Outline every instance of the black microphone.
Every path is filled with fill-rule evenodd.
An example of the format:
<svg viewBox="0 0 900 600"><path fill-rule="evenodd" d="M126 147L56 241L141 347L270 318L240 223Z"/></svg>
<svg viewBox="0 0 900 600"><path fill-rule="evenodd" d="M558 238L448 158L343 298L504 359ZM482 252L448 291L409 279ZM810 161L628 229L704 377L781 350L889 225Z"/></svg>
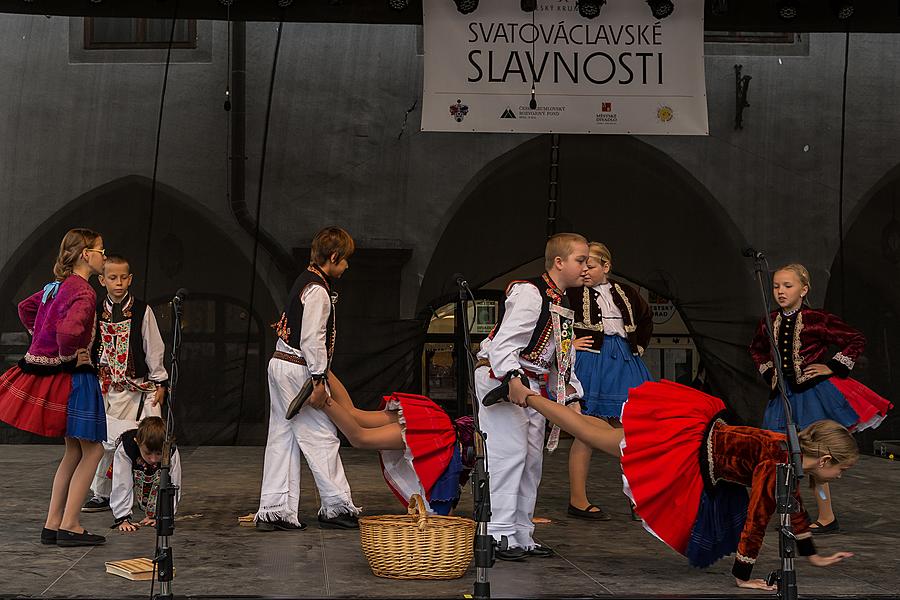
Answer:
<svg viewBox="0 0 900 600"><path fill-rule="evenodd" d="M744 257L751 258L758 260L765 258L764 252L759 251L752 247L747 247L742 250L742 254Z"/></svg>
<svg viewBox="0 0 900 600"><path fill-rule="evenodd" d="M464 289L468 289L468 283L465 278L463 274L459 273L453 273L452 278L458 287L460 287Z"/></svg>
<svg viewBox="0 0 900 600"><path fill-rule="evenodd" d="M180 305L185 299L189 295L189 291L185 288L179 288L176 293L172 300L173 304L177 304Z"/></svg>

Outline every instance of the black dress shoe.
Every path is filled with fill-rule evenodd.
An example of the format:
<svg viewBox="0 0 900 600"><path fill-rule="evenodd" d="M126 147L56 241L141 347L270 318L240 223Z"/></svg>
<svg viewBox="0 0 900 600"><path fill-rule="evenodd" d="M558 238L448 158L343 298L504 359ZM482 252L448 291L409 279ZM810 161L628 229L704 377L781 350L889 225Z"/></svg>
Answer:
<svg viewBox="0 0 900 600"><path fill-rule="evenodd" d="M553 556L555 553L551 548L544 546L540 544L536 544L534 547L526 551L526 554L533 557L544 558Z"/></svg>
<svg viewBox="0 0 900 600"><path fill-rule="evenodd" d="M282 531L299 531L303 530L308 526L304 523L300 521L298 525L281 519L277 519L272 521L258 520L255 525L256 529L260 531L269 532L277 530Z"/></svg>
<svg viewBox="0 0 900 600"><path fill-rule="evenodd" d="M495 557L500 560L509 561L522 561L529 555L523 548L519 547L513 548L495 550Z"/></svg>
<svg viewBox="0 0 900 600"><path fill-rule="evenodd" d="M57 532L57 545L61 547L93 546L105 544L106 538L99 535L91 534L86 530L80 533L59 529Z"/></svg>
<svg viewBox="0 0 900 600"><path fill-rule="evenodd" d="M580 519L602 521L608 521L612 519L603 509L590 503L586 509L579 509L570 504L569 505L567 511L567 515ZM598 509L594 511L590 510L593 508Z"/></svg>
<svg viewBox="0 0 900 600"><path fill-rule="evenodd" d="M348 513L344 513L330 518L326 518L321 515L318 516L318 519L320 528L329 529L358 529L359 527L358 518L354 515Z"/></svg>
<svg viewBox="0 0 900 600"><path fill-rule="evenodd" d="M46 545L56 545L57 541L57 531L45 528L43 528L41 533L40 540L41 544Z"/></svg>

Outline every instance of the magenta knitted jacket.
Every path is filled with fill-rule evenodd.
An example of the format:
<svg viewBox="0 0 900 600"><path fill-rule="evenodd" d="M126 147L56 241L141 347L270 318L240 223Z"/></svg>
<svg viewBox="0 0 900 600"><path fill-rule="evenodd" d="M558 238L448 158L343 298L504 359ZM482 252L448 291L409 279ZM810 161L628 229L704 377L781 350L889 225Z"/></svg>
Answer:
<svg viewBox="0 0 900 600"><path fill-rule="evenodd" d="M63 369L70 370L74 367L77 350L92 347L95 329L96 307L96 293L88 282L78 275L71 275L59 284L51 284L22 301L18 306L19 318L32 337L29 349L20 365L25 371L42 372L55 372Z"/></svg>

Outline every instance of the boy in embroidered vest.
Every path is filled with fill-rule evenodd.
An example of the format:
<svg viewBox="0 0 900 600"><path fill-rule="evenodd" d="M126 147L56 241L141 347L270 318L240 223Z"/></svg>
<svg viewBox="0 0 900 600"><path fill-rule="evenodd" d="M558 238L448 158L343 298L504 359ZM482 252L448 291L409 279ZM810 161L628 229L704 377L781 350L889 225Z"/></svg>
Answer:
<svg viewBox="0 0 900 600"><path fill-rule="evenodd" d="M113 465L111 498L110 502L115 520L114 527L121 531L132 532L143 526L155 527L155 520L160 481L160 469L166 436L166 425L162 418L153 415L142 420L137 429L130 429L122 434L116 444ZM173 444L170 448L170 477L173 484L178 487L175 500L176 508L181 494L181 473L180 454ZM138 522L132 520L134 500L145 513L145 518Z"/></svg>
<svg viewBox="0 0 900 600"><path fill-rule="evenodd" d="M357 516L361 510L353 504L350 487L345 475L339 453L340 442L335 425L324 412L313 406L323 404L328 395L327 376L334 350L336 293L332 289L332 280L341 277L355 248L353 240L347 232L337 227L327 227L316 234L311 245L311 263L295 282L288 297L286 309L276 326L278 338L275 352L268 365L270 415L259 509L255 517L256 527L261 531L305 529L306 525L297 519L300 490L301 452L305 457L315 480L321 501L318 519L321 527L351 529L358 528ZM289 405L311 378L314 385L308 402L289 421L286 417Z"/></svg>
<svg viewBox="0 0 900 600"><path fill-rule="evenodd" d="M481 400L504 380L509 380L509 398L524 399L529 393L542 393L565 402L581 396L582 390L572 368L574 355L572 336L573 317L565 295L566 288L582 286L589 251L586 239L578 234L562 233L549 238L545 251L545 272L541 277L524 281L513 281L507 288L503 320L482 344L475 376L476 394ZM545 418L532 409L502 402L480 409L480 425L486 434L491 478L492 519L488 531L496 538L507 536L509 549L498 551L497 557L504 560L521 560L529 556L550 556L551 550L534 543L532 520L542 466ZM555 439L552 433L548 449L555 447ZM528 388L520 380L521 374L527 378ZM543 384L545 376L549 376L548 385Z"/></svg>
<svg viewBox="0 0 900 600"><path fill-rule="evenodd" d="M154 313L149 305L130 294L129 289L133 279L129 263L123 256L109 255L99 279L108 294L97 303L97 328L93 350L94 363L99 365L99 377L106 410L107 428L107 439L104 443L104 453L97 470L92 487L93 497L84 504L82 512L97 512L109 509L111 484L109 471L117 438L125 429L129 429L144 416L161 416L161 406L166 393L168 377L164 364L165 348Z"/></svg>

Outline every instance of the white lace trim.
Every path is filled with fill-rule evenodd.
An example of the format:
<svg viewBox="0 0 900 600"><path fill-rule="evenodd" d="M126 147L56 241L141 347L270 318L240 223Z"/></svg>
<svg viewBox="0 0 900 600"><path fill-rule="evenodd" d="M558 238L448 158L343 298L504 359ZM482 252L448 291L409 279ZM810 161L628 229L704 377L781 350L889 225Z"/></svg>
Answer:
<svg viewBox="0 0 900 600"><path fill-rule="evenodd" d="M619 284L615 283L613 287L620 296L624 302L628 313L630 325L624 323L624 329L626 333L632 333L636 331L636 327L633 310L630 302L625 293Z"/></svg>
<svg viewBox="0 0 900 600"><path fill-rule="evenodd" d="M594 324L591 319L591 312L590 289L584 286L583 291L582 316L582 322L576 323L573 325L575 327L592 331L604 331L604 326L602 320L598 323Z"/></svg>
<svg viewBox="0 0 900 600"><path fill-rule="evenodd" d="M714 471L713 448L713 434L718 424L724 425L725 423L724 419L718 418L712 426L707 436L706 445L707 443L707 457L710 480L713 485L717 484L722 479L716 479Z"/></svg>
<svg viewBox="0 0 900 600"><path fill-rule="evenodd" d="M27 363L50 366L56 366L61 364L61 362L74 358L74 354L72 357L49 357L34 355L30 353L26 353L24 358Z"/></svg>
<svg viewBox="0 0 900 600"><path fill-rule="evenodd" d="M753 558L747 557L739 553L736 553L735 558L736 556L736 560L740 561L740 562L753 565L756 561L756 558Z"/></svg>
<svg viewBox="0 0 900 600"><path fill-rule="evenodd" d="M797 313L795 327L794 326L793 345L792 349L793 363L796 384L800 384L812 378L812 376L804 374L802 367L802 363L803 359L800 354L801 344L800 335L803 329L803 311Z"/></svg>
<svg viewBox="0 0 900 600"><path fill-rule="evenodd" d="M855 365L855 361L851 358L839 352L834 355L833 359L847 367L848 369L852 370Z"/></svg>

